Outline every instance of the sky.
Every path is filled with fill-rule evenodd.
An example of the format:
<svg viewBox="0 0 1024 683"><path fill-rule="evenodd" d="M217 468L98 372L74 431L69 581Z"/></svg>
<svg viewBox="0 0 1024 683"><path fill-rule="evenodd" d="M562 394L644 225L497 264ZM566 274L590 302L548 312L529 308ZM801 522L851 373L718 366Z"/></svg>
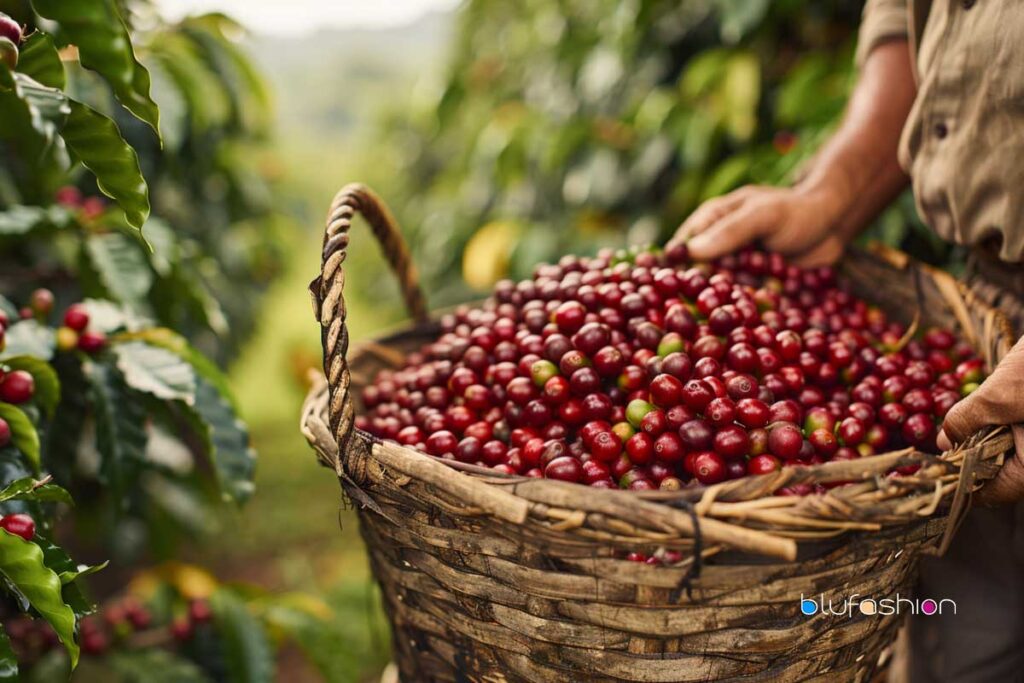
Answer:
<svg viewBox="0 0 1024 683"><path fill-rule="evenodd" d="M157 0L157 4L166 18L175 19L185 15L215 11L223 11L255 32L265 34L299 35L327 27L384 27L408 23L430 11L450 9L458 4L458 0L289 0L285 2L281 0Z"/></svg>

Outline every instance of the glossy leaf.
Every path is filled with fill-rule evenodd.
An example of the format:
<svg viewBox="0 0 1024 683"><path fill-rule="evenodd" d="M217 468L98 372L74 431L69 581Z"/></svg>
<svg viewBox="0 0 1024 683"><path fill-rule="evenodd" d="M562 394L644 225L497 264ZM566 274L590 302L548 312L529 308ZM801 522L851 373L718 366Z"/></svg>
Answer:
<svg viewBox="0 0 1024 683"><path fill-rule="evenodd" d="M128 332L118 335L118 339L143 341L150 345L159 347L173 352L189 363L198 375L214 386L223 398L237 411L237 404L231 391L227 377L216 365L200 352L189 344L187 339L173 330L163 327L154 327L132 332Z"/></svg>
<svg viewBox="0 0 1024 683"><path fill-rule="evenodd" d="M147 122L159 136L159 109L150 94L151 85L149 72L136 58L128 31L114 0L32 0L33 7L40 15L58 22L61 29L78 49L79 59L83 66L100 74L110 85L119 101L139 119Z"/></svg>
<svg viewBox="0 0 1024 683"><path fill-rule="evenodd" d="M29 477L19 479L10 483L0 491L0 503L12 500L31 500L39 502L60 502L72 505L73 501L69 492L56 484L49 483L40 485L38 480Z"/></svg>
<svg viewBox="0 0 1024 683"><path fill-rule="evenodd" d="M240 598L228 590L220 589L213 594L210 601L215 626L223 647L227 678L232 683L270 683L273 679L273 650L263 627Z"/></svg>
<svg viewBox="0 0 1024 683"><path fill-rule="evenodd" d="M250 447L247 427L239 418L227 400L221 396L213 384L200 377L196 384L195 401L190 410L195 430L201 435L216 472L222 495L227 499L240 503L248 499L254 491L253 479L255 474L256 452Z"/></svg>
<svg viewBox="0 0 1024 683"><path fill-rule="evenodd" d="M84 248L90 263L110 297L136 310L142 310L147 306L146 299L153 282L153 275L141 246L137 241L126 235L118 232L91 234L84 242Z"/></svg>
<svg viewBox="0 0 1024 683"><path fill-rule="evenodd" d="M37 31L29 36L21 46L17 69L20 72L32 78L41 84L53 88L64 89L66 78L64 68L52 39L48 34Z"/></svg>
<svg viewBox="0 0 1024 683"><path fill-rule="evenodd" d="M179 400L189 405L194 404L196 389L195 375L190 365L178 355L166 349L139 341L129 341L113 345L112 352L128 386L135 390L150 394L162 400Z"/></svg>
<svg viewBox="0 0 1024 683"><path fill-rule="evenodd" d="M98 362L88 362L83 365L83 372L90 386L90 394L93 400L93 415L96 426L96 446L101 456L100 475L111 488L114 499L119 499L128 483L144 458L147 438L144 427L146 417L145 408L137 396L133 396L118 368Z"/></svg>
<svg viewBox="0 0 1024 683"><path fill-rule="evenodd" d="M65 604L61 596L61 582L57 575L44 564L42 551L39 546L0 529L0 574L16 588L39 614L51 625L65 647L73 665L77 664L80 649L74 639L75 625L75 615L69 606Z"/></svg>
<svg viewBox="0 0 1024 683"><path fill-rule="evenodd" d="M137 154L133 148L126 143L115 123L108 117L81 103L69 99L69 113L60 134L69 149L79 161L95 175L99 189L118 203L124 211L127 221L132 227L141 229L150 211L148 188L142 175Z"/></svg>
<svg viewBox="0 0 1024 683"><path fill-rule="evenodd" d="M40 444L38 432L33 424L23 410L11 404L0 402L0 417L7 421L12 433L11 442L24 456L36 473L40 472Z"/></svg>
<svg viewBox="0 0 1024 683"><path fill-rule="evenodd" d="M38 357L31 355L19 355L2 359L4 364L15 370L23 370L32 375L35 383L35 391L32 399L44 409L48 417L52 417L55 409L60 400L60 382L56 372L50 364Z"/></svg>
<svg viewBox="0 0 1024 683"><path fill-rule="evenodd" d="M12 324L6 331L6 349L0 354L0 358L30 355L43 360L48 360L52 358L55 350L55 337L53 329L41 324L34 320L22 320Z"/></svg>
<svg viewBox="0 0 1024 683"><path fill-rule="evenodd" d="M96 565L77 565L75 569L61 572L59 575L62 585L66 585L84 577L92 575L105 569L109 564L108 560Z"/></svg>
<svg viewBox="0 0 1024 683"><path fill-rule="evenodd" d="M71 111L66 95L58 89L48 87L21 73L14 73L13 78L13 92L5 94L15 96L24 108L29 118L32 127L41 138L46 146L59 144L58 133L65 123Z"/></svg>

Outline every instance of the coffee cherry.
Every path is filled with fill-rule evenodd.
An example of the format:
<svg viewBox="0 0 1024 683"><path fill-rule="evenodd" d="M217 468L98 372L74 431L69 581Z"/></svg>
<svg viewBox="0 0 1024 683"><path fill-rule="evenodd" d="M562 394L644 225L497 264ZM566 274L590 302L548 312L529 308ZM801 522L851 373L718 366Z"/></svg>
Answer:
<svg viewBox="0 0 1024 683"><path fill-rule="evenodd" d="M553 315L553 319L560 331L566 334L572 334L578 331L584 324L587 311L585 307L580 303L575 301L567 301L559 306L555 311Z"/></svg>
<svg viewBox="0 0 1024 683"><path fill-rule="evenodd" d="M935 423L931 416L926 414L919 413L909 416L902 427L902 434L905 439L912 444L919 447L925 447L930 446L935 437L936 431Z"/></svg>
<svg viewBox="0 0 1024 683"><path fill-rule="evenodd" d="M709 451L697 453L693 460L693 473L696 478L701 484L708 485L718 483L724 480L726 476L726 470L725 463L717 453Z"/></svg>
<svg viewBox="0 0 1024 683"><path fill-rule="evenodd" d="M542 359L536 361L531 365L530 370L531 378L535 386L539 387L543 387L547 381L558 374L558 368L550 361Z"/></svg>
<svg viewBox="0 0 1024 683"><path fill-rule="evenodd" d="M737 416L736 404L729 398L715 398L709 403L704 412L707 419L711 424L717 427L723 427L734 422Z"/></svg>
<svg viewBox="0 0 1024 683"><path fill-rule="evenodd" d="M596 459L602 462L611 462L619 456L622 450L623 444L619 437L610 431L602 431L594 436L590 447L593 454Z"/></svg>
<svg viewBox="0 0 1024 683"><path fill-rule="evenodd" d="M4 13L0 12L0 36L9 40L12 44L16 46L21 42L23 35L21 26L8 15ZM13 70L13 66L9 67Z"/></svg>
<svg viewBox="0 0 1024 683"><path fill-rule="evenodd" d="M677 434L670 432L664 432L655 439L653 446L654 457L659 461L663 463L677 463L682 460L684 453L683 443Z"/></svg>
<svg viewBox="0 0 1024 683"><path fill-rule="evenodd" d="M683 387L681 397L684 404L693 410L701 413L715 397L715 393L711 387L706 381L699 379L695 379L687 382Z"/></svg>
<svg viewBox="0 0 1024 683"><path fill-rule="evenodd" d="M56 331L55 337L58 350L65 352L71 351L77 348L79 340L79 334L67 326L61 326Z"/></svg>
<svg viewBox="0 0 1024 683"><path fill-rule="evenodd" d="M580 461L573 457L569 456L561 456L551 460L544 468L544 476L548 478L571 482L579 482L583 476L583 470Z"/></svg>
<svg viewBox="0 0 1024 683"><path fill-rule="evenodd" d="M781 459L790 460L797 458L800 454L803 443L803 436L795 424L785 422L774 425L770 428L768 434L768 448L771 453Z"/></svg>
<svg viewBox="0 0 1024 683"><path fill-rule="evenodd" d="M839 449L839 442L835 435L831 430L820 428L811 432L807 438L817 454L826 459L830 458Z"/></svg>
<svg viewBox="0 0 1024 683"><path fill-rule="evenodd" d="M655 405L662 408L668 408L681 403L684 385L680 380L671 375L663 373L656 376L650 383L650 392L651 402Z"/></svg>
<svg viewBox="0 0 1024 683"><path fill-rule="evenodd" d="M694 419L685 423L679 428L678 432L681 439L686 448L691 451L701 451L710 450L713 444L714 432L710 425L705 420L699 419Z"/></svg>
<svg viewBox="0 0 1024 683"><path fill-rule="evenodd" d="M713 445L714 451L726 459L742 457L747 454L750 444L749 436L743 428L736 425L728 425L718 430L713 437Z"/></svg>
<svg viewBox="0 0 1024 683"><path fill-rule="evenodd" d="M34 379L32 375L26 371L22 370L15 370L5 374L0 382L0 400L14 404L19 404L27 402L32 398L35 388Z"/></svg>
<svg viewBox="0 0 1024 683"><path fill-rule="evenodd" d="M748 461L747 468L748 472L753 475L767 474L781 470L781 463L777 458L769 454L762 454L753 457Z"/></svg>
<svg viewBox="0 0 1024 683"><path fill-rule="evenodd" d="M44 318L52 311L54 303L54 294L48 289L40 288L33 291L30 296L30 306L37 317Z"/></svg>
<svg viewBox="0 0 1024 683"><path fill-rule="evenodd" d="M12 436L12 432L8 422L2 418L0 418L0 448L2 448L10 443Z"/></svg>
<svg viewBox="0 0 1024 683"><path fill-rule="evenodd" d="M854 417L848 417L841 422L836 431L839 438L843 445L852 447L862 443L866 435L866 428L863 422Z"/></svg>
<svg viewBox="0 0 1024 683"><path fill-rule="evenodd" d="M35 522L29 515L23 514L9 514L0 519L0 527L9 533L22 537L25 541L30 541L34 538L35 532Z"/></svg>
<svg viewBox="0 0 1024 683"><path fill-rule="evenodd" d="M644 432L637 432L625 442L625 448L631 462L637 465L645 465L652 461L654 450L654 439L648 434Z"/></svg>

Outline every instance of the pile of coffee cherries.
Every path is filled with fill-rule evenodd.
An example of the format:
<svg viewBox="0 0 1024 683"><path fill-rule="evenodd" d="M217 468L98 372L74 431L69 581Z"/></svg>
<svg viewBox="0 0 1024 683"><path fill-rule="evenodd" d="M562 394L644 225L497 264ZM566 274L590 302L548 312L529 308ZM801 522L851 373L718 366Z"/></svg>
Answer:
<svg viewBox="0 0 1024 683"><path fill-rule="evenodd" d="M409 357L405 368L382 371L362 393L365 411L356 424L376 437L395 441L439 457L487 467L506 474L557 479L603 488L671 490L834 460L850 460L907 446L934 452L937 431L946 412L983 379L983 361L950 331L933 328L907 343L905 327L840 287L832 268L802 269L787 264L778 254L747 250L709 264L690 263L684 245L666 250L603 251L593 258L564 257L557 265L538 265L531 280L499 282L492 296L479 308L463 307L443 318L440 338ZM816 489L802 484L778 493L803 496Z"/></svg>

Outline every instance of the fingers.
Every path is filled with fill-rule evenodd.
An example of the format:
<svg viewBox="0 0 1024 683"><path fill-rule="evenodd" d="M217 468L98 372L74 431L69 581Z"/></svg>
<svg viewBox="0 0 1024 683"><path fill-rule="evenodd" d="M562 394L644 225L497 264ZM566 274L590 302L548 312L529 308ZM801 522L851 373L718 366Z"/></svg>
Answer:
<svg viewBox="0 0 1024 683"><path fill-rule="evenodd" d="M747 186L722 196L711 199L703 203L684 221L675 235L674 240L687 240L703 231L739 207L750 194L751 187Z"/></svg>
<svg viewBox="0 0 1024 683"><path fill-rule="evenodd" d="M937 446L942 452L946 452L952 448L952 443L950 439L946 434L944 430L940 430L937 436L936 441Z"/></svg>
<svg viewBox="0 0 1024 683"><path fill-rule="evenodd" d="M974 496L974 503L983 506L998 506L1017 502L1024 499L1024 429L1016 428L1014 432L1016 451L1015 456L1006 461L995 478L983 486Z"/></svg>
<svg viewBox="0 0 1024 683"><path fill-rule="evenodd" d="M710 260L735 251L771 231L778 223L776 209L766 206L761 202L751 202L744 204L739 208L721 219L691 239L687 244L691 256L698 260Z"/></svg>
<svg viewBox="0 0 1024 683"><path fill-rule="evenodd" d="M962 401L954 405L946 416L942 426L945 443L959 443L985 426L1012 424L1024 421L1024 342L1019 342L988 378L970 395ZM943 441L937 445L943 446Z"/></svg>
<svg viewBox="0 0 1024 683"><path fill-rule="evenodd" d="M987 425L1004 423L997 418L998 412L987 397L990 392L984 390L984 384L972 394L952 407L945 417L942 427L942 433L948 443L960 443Z"/></svg>

